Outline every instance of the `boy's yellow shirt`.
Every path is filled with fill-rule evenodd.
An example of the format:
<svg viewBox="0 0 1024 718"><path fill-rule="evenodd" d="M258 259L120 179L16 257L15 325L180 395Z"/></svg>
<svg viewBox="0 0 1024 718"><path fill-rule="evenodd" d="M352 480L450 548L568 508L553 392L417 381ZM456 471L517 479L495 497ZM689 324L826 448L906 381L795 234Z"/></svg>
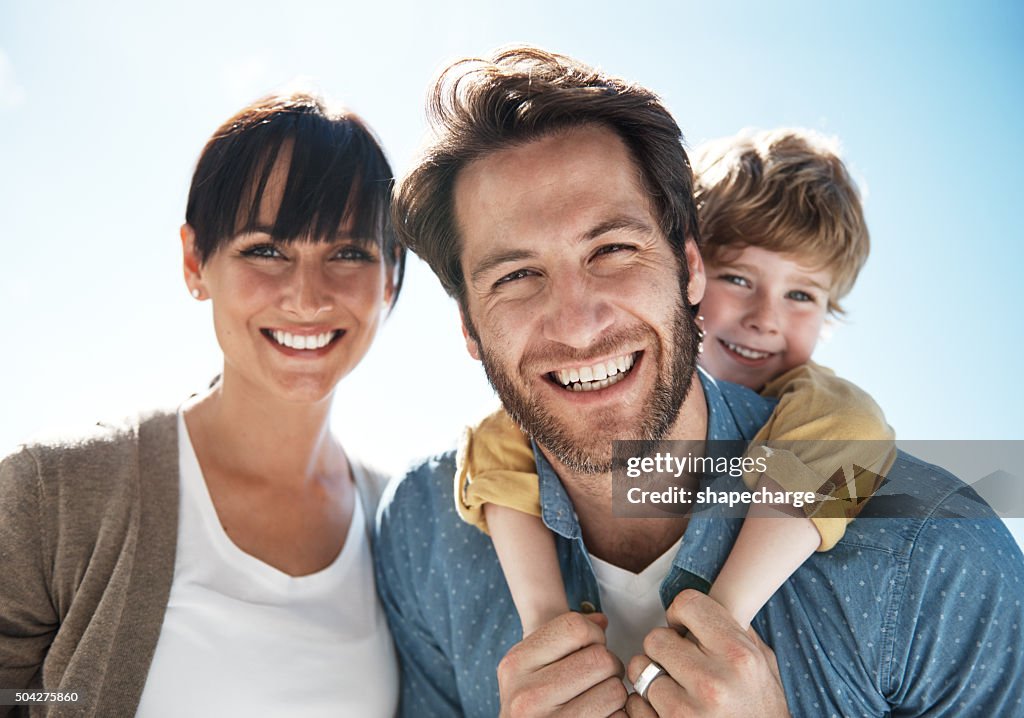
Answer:
<svg viewBox="0 0 1024 718"><path fill-rule="evenodd" d="M843 536L847 525L857 514L895 460L895 435L877 404L862 390L823 367L810 362L781 375L764 387L762 395L779 399L777 407L752 442L747 456L763 456L769 469L764 473L785 491L813 491L821 500L807 506L808 514L822 537L818 551L829 551ZM454 487L457 508L462 519L488 532L482 508L486 502L505 506L540 517L539 487L532 447L520 429L503 410L498 410L465 432L458 456ZM758 482L760 474L750 473L743 480L752 488ZM795 453L787 442L800 442Z"/></svg>

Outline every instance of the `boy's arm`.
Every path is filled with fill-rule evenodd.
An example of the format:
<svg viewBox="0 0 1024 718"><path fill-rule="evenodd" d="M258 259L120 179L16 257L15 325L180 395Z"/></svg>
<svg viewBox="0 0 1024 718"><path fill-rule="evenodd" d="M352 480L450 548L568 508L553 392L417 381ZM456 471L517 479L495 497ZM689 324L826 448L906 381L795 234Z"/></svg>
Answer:
<svg viewBox="0 0 1024 718"><path fill-rule="evenodd" d="M496 504L485 504L484 509L492 540L521 622L524 637L530 635L533 631L569 610L553 535L540 518Z"/></svg>
<svg viewBox="0 0 1024 718"><path fill-rule="evenodd" d="M503 410L498 410L467 431L458 455L455 477L455 499L458 512L463 519L491 536L523 628L524 637L557 616L569 610L556 551L554 537L540 518L539 485L532 448L528 439Z"/></svg>
<svg viewBox="0 0 1024 718"><path fill-rule="evenodd" d="M776 409L753 441L748 455L765 457L768 467L767 475L785 491L811 491L828 500L819 501L808 514L821 535L820 551L827 551L842 538L846 526L859 512L895 459L895 435L878 406L867 393L823 367L809 362L778 377L767 385L762 394L780 399ZM749 485L754 485L759 477L755 474L744 477Z"/></svg>
<svg viewBox="0 0 1024 718"><path fill-rule="evenodd" d="M783 374L765 387L763 394L779 398L778 406L752 443L748 456L765 458L768 472L747 474L744 478L750 488L814 493L829 500L810 505L818 511L808 517L797 514L795 508L756 504L751 507L734 545L709 594L727 608L740 624L746 627L767 600L815 550L828 551L843 537L847 525L856 515L875 488L878 475L887 472L895 458L894 434L877 405L866 393L823 367L810 363Z"/></svg>

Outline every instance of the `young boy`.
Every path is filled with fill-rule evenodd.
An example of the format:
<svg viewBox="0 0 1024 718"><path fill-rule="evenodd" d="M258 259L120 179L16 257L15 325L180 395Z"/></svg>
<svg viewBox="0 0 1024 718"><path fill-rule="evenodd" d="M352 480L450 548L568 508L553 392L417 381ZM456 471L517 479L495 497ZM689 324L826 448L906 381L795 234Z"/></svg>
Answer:
<svg viewBox="0 0 1024 718"><path fill-rule="evenodd" d="M780 401L747 453L765 460L768 472L743 477L749 486L792 491L809 491L837 500L813 504L819 513L779 520L785 513L762 504L752 505L734 547L709 592L745 627L781 584L816 550L825 551L834 546L895 458L894 435L876 404L861 390L809 361L828 313L842 315L839 300L849 292L869 252L869 238L857 192L832 142L810 131L784 129L725 138L699 147L694 162L702 248L708 280L698 319L703 335L700 363L716 378L739 383ZM522 623L524 636L568 609L552 536L541 521L537 478L531 445L504 411L498 411L466 433L455 478L456 504L463 519L491 534ZM838 485L826 483L838 465L844 472Z"/></svg>

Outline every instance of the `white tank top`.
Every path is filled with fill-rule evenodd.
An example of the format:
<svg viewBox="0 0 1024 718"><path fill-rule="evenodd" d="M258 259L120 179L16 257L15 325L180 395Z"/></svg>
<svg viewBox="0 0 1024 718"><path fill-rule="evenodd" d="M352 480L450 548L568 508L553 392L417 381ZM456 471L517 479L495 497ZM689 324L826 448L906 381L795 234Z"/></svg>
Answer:
<svg viewBox="0 0 1024 718"><path fill-rule="evenodd" d="M180 509L176 559L168 606L137 714L143 718L194 716L297 717L394 716L398 697L398 672L391 638L376 594L366 515L357 497L344 547L335 560L321 572L294 578L239 549L229 538L220 524L179 410ZM353 473L364 471L353 463Z"/></svg>

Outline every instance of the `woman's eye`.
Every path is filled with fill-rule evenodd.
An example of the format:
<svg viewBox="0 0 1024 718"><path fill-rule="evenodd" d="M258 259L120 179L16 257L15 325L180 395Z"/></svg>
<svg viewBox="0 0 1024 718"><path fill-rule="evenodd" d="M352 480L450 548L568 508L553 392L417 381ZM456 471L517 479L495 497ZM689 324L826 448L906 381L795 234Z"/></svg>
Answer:
<svg viewBox="0 0 1024 718"><path fill-rule="evenodd" d="M337 251L335 258L345 261L354 261L371 262L376 261L376 255L369 251L358 246L346 246Z"/></svg>
<svg viewBox="0 0 1024 718"><path fill-rule="evenodd" d="M240 252L242 256L248 257L269 259L272 258L281 258L283 257L278 248L271 244L259 244L245 249Z"/></svg>

